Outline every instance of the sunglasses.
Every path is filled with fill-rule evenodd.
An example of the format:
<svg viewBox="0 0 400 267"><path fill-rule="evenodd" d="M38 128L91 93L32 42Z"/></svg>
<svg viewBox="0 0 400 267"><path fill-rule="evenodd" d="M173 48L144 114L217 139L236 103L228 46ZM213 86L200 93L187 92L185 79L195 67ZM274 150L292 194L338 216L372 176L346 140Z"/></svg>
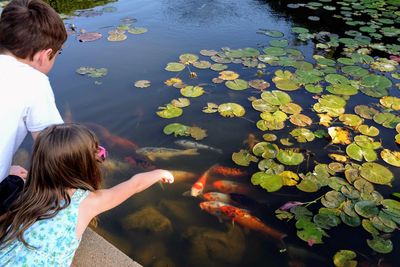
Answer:
<svg viewBox="0 0 400 267"><path fill-rule="evenodd" d="M99 158L102 162L106 159L107 155L107 152L105 148L99 145L98 148L98 154L97 154Z"/></svg>

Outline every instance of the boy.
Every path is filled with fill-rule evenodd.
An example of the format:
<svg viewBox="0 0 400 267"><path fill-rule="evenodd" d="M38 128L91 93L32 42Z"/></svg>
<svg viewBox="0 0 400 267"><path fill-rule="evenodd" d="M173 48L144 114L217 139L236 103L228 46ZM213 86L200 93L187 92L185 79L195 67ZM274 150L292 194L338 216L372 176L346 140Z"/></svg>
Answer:
<svg viewBox="0 0 400 267"><path fill-rule="evenodd" d="M26 177L26 170L18 166L11 167L12 158L29 131L34 140L39 132L50 125L64 123L56 107L52 89L46 74L51 70L57 56L61 52L63 43L67 40L67 34L63 22L55 11L47 4L40 0L13 0L3 10L0 19L0 131L1 135L0 142L0 191L2 195L0 199L0 215L5 199L10 205L10 195L13 196L21 190L21 181L17 181L14 175ZM11 175L6 180L7 174Z"/></svg>

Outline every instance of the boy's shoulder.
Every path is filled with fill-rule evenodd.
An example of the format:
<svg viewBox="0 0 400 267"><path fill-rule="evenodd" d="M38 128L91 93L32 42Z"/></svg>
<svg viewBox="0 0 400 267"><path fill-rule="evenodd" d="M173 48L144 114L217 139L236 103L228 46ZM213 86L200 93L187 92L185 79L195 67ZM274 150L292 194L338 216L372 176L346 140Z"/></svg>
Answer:
<svg viewBox="0 0 400 267"><path fill-rule="evenodd" d="M29 65L18 60L14 57L9 55L4 54L0 54L0 72L5 78L18 80L24 82L28 83L33 82L41 82L48 83L48 76L37 70Z"/></svg>

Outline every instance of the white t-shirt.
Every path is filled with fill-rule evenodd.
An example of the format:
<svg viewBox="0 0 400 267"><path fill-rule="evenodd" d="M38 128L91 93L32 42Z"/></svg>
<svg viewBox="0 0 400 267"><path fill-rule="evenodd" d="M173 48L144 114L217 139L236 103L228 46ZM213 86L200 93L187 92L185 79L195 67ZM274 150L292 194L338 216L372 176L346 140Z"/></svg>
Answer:
<svg viewBox="0 0 400 267"><path fill-rule="evenodd" d="M50 125L64 123L56 106L52 89L47 76L39 71L30 66L19 61L12 56L4 55L0 55L0 183L8 175L12 160L13 155L22 143L28 132L33 132L40 131Z"/></svg>

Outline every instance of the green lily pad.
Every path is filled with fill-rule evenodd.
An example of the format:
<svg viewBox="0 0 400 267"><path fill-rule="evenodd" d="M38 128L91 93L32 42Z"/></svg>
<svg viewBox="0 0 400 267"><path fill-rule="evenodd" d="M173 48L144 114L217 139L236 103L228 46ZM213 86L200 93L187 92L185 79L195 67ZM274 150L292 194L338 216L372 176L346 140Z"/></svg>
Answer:
<svg viewBox="0 0 400 267"><path fill-rule="evenodd" d="M400 98L392 96L385 96L380 99L380 103L385 107L389 109L398 110L400 110Z"/></svg>
<svg viewBox="0 0 400 267"><path fill-rule="evenodd" d="M339 120L343 122L343 124L348 125L346 126L356 127L362 124L363 123L363 119L358 116L354 114L343 114L339 116Z"/></svg>
<svg viewBox="0 0 400 267"><path fill-rule="evenodd" d="M300 85L297 82L294 75L289 71L285 71L279 70L275 72L275 76L276 75L272 80L276 85L276 87L282 90L287 91L291 91L299 89Z"/></svg>
<svg viewBox="0 0 400 267"><path fill-rule="evenodd" d="M235 90L244 90L248 88L248 82L244 80L240 79L237 79L232 81L228 81L224 84L230 89Z"/></svg>
<svg viewBox="0 0 400 267"><path fill-rule="evenodd" d="M266 54L265 55L271 56L275 56L277 57L286 55L286 51L283 48L279 47L270 47L266 48L262 51Z"/></svg>
<svg viewBox="0 0 400 267"><path fill-rule="evenodd" d="M292 31L295 33L301 34L304 33L309 33L309 30L307 28L299 27L292 27Z"/></svg>
<svg viewBox="0 0 400 267"><path fill-rule="evenodd" d="M379 210L374 202L370 201L358 201L354 206L355 211L361 216L365 218L371 218L375 216L379 213Z"/></svg>
<svg viewBox="0 0 400 267"><path fill-rule="evenodd" d="M159 108L161 111L156 112L157 115L163 118L168 118L166 119L178 117L182 115L183 111L181 108L175 107L171 104L168 104L164 107L159 107Z"/></svg>
<svg viewBox="0 0 400 267"><path fill-rule="evenodd" d="M226 103L219 105L218 110L218 111L222 116L227 117L241 117L245 115L245 110L241 105L234 103Z"/></svg>
<svg viewBox="0 0 400 267"><path fill-rule="evenodd" d="M371 161L375 161L377 159L377 155L375 151L373 149L369 148L365 148L361 147L355 143L352 143L346 147L346 152L349 157L355 160L359 161L363 161L364 159L369 162Z"/></svg>
<svg viewBox="0 0 400 267"><path fill-rule="evenodd" d="M280 47L282 48L288 46L289 44L288 40L284 39L280 39L282 40L270 40L269 42L271 46L276 47Z"/></svg>
<svg viewBox="0 0 400 267"><path fill-rule="evenodd" d="M171 103L173 106L181 108L186 107L190 105L190 100L186 98L180 98L176 99L173 99L171 102Z"/></svg>
<svg viewBox="0 0 400 267"><path fill-rule="evenodd" d="M298 229L297 234L298 237L309 244L310 246L314 244L321 244L323 243L322 239L324 236L328 236L325 231L312 222L308 219L302 218L296 222L296 228Z"/></svg>
<svg viewBox="0 0 400 267"><path fill-rule="evenodd" d="M284 36L284 34L282 32L274 30L266 29L258 29L260 30L256 33L263 34L264 34L271 37L279 38Z"/></svg>
<svg viewBox="0 0 400 267"><path fill-rule="evenodd" d="M220 106L214 103L207 103L207 105L205 108L204 106L202 111L205 113L214 113L218 112L218 107Z"/></svg>
<svg viewBox="0 0 400 267"><path fill-rule="evenodd" d="M375 115L379 113L376 109L369 107L365 105L356 105L354 109L356 114L357 114L361 117L365 119L372 119Z"/></svg>
<svg viewBox="0 0 400 267"><path fill-rule="evenodd" d="M263 139L268 142L272 142L277 140L277 136L274 134L266 133L268 134L264 134L263 137Z"/></svg>
<svg viewBox="0 0 400 267"><path fill-rule="evenodd" d="M400 167L400 152L396 151L392 151L388 149L385 149L381 151L381 156L384 161L389 164L393 166Z"/></svg>
<svg viewBox="0 0 400 267"><path fill-rule="evenodd" d="M192 64L199 59L197 55L188 53L184 54L183 54L179 56L180 62L184 64Z"/></svg>
<svg viewBox="0 0 400 267"><path fill-rule="evenodd" d="M258 158L249 153L247 150L241 150L238 152L234 152L232 155L232 159L237 165L244 166L250 166L248 165L252 162L258 162Z"/></svg>
<svg viewBox="0 0 400 267"><path fill-rule="evenodd" d="M382 238L378 236L373 236L375 237L371 240L372 239L367 239L367 243L370 248L379 253L385 254L390 253L393 249L393 245L391 241L392 240L387 240Z"/></svg>
<svg viewBox="0 0 400 267"><path fill-rule="evenodd" d="M283 186L283 182L281 176L272 174L268 174L264 172L257 172L253 174L251 178L251 182L255 185L259 185L263 188L267 190L269 192L273 192L277 191Z"/></svg>
<svg viewBox="0 0 400 267"><path fill-rule="evenodd" d="M92 78L100 78L105 76L106 74L107 76L108 70L105 68L101 68L85 67L81 67L77 69L76 72L81 75L86 75Z"/></svg>
<svg viewBox="0 0 400 267"><path fill-rule="evenodd" d="M278 106L274 106L270 104L263 99L257 99L253 101L252 102L252 107L256 110L262 112L266 111L269 112L274 112L278 110Z"/></svg>
<svg viewBox="0 0 400 267"><path fill-rule="evenodd" d="M173 123L166 125L163 130L164 133L168 135L173 134L174 134L175 137L180 136L189 136L188 129L189 127L185 125L178 123Z"/></svg>
<svg viewBox="0 0 400 267"><path fill-rule="evenodd" d="M376 113L378 114L374 115L373 120L377 123L387 128L395 128L396 126L400 121L400 117L388 112L384 112L380 113Z"/></svg>
<svg viewBox="0 0 400 267"><path fill-rule="evenodd" d="M378 135L379 133L379 129L373 126L363 125L365 124L358 126L357 130L364 135L370 136L373 137Z"/></svg>
<svg viewBox="0 0 400 267"><path fill-rule="evenodd" d="M296 165L298 165L303 162L304 158L303 154L298 152L293 151L295 150L285 149L280 149L277 155L277 160L283 164L291 166Z"/></svg>
<svg viewBox="0 0 400 267"><path fill-rule="evenodd" d="M200 60L202 61L195 61L193 64L194 67L201 69L207 69L211 67L211 63L208 61Z"/></svg>
<svg viewBox="0 0 400 267"><path fill-rule="evenodd" d="M180 88L180 92L183 96L188 97L198 97L204 94L204 91L202 87L198 86L187 86L181 89Z"/></svg>
<svg viewBox="0 0 400 267"><path fill-rule="evenodd" d="M385 167L377 163L364 163L360 169L360 175L365 179L373 183L378 184L387 185L391 185L391 183L394 177L391 171Z"/></svg>
<svg viewBox="0 0 400 267"><path fill-rule="evenodd" d="M297 128L293 130L290 133L297 141L301 143L310 142L314 140L315 138L315 136L313 132L308 129L304 128Z"/></svg>
<svg viewBox="0 0 400 267"><path fill-rule="evenodd" d="M270 85L267 81L260 79L256 79L254 80L250 80L248 83L250 87L263 91L261 90L264 90L271 86Z"/></svg>
<svg viewBox="0 0 400 267"><path fill-rule="evenodd" d="M333 258L333 260L335 267L356 267L357 265L357 261L354 260L356 257L357 256L355 252L350 250L341 250L337 252L336 252Z"/></svg>
<svg viewBox="0 0 400 267"><path fill-rule="evenodd" d="M360 78L365 76L369 74L368 70L365 69L359 66L344 66L343 68L342 66L342 71L345 73L350 75L356 78Z"/></svg>
<svg viewBox="0 0 400 267"><path fill-rule="evenodd" d="M127 31L132 34L136 34L135 35L146 33L148 30L147 28L141 27L132 27L134 28L129 28Z"/></svg>
<svg viewBox="0 0 400 267"><path fill-rule="evenodd" d="M302 107L300 105L290 102L292 103L287 103L279 106L279 109L287 114L298 114L302 111Z"/></svg>
<svg viewBox="0 0 400 267"><path fill-rule="evenodd" d="M306 86L305 84L305 89L309 92L311 93L318 94L322 92L323 91L323 87L321 85L317 85L307 84Z"/></svg>
<svg viewBox="0 0 400 267"><path fill-rule="evenodd" d="M275 90L271 91L268 91L264 92L261 94L261 98L271 105L275 105L278 106L286 104L292 101L291 97L286 93L281 91Z"/></svg>
<svg viewBox="0 0 400 267"><path fill-rule="evenodd" d="M210 67L211 70L218 71L218 72L221 71L225 70L229 67L228 66L223 64L217 63L216 64L212 64Z"/></svg>
<svg viewBox="0 0 400 267"><path fill-rule="evenodd" d="M272 159L276 157L279 151L279 149L277 145L272 143L266 142L259 142L254 146L252 150L253 154L257 156L261 156L266 159Z"/></svg>
<svg viewBox="0 0 400 267"><path fill-rule="evenodd" d="M179 72L183 70L184 68L185 70L185 65L180 63L175 62L172 62L168 63L165 69L165 70L173 72Z"/></svg>

